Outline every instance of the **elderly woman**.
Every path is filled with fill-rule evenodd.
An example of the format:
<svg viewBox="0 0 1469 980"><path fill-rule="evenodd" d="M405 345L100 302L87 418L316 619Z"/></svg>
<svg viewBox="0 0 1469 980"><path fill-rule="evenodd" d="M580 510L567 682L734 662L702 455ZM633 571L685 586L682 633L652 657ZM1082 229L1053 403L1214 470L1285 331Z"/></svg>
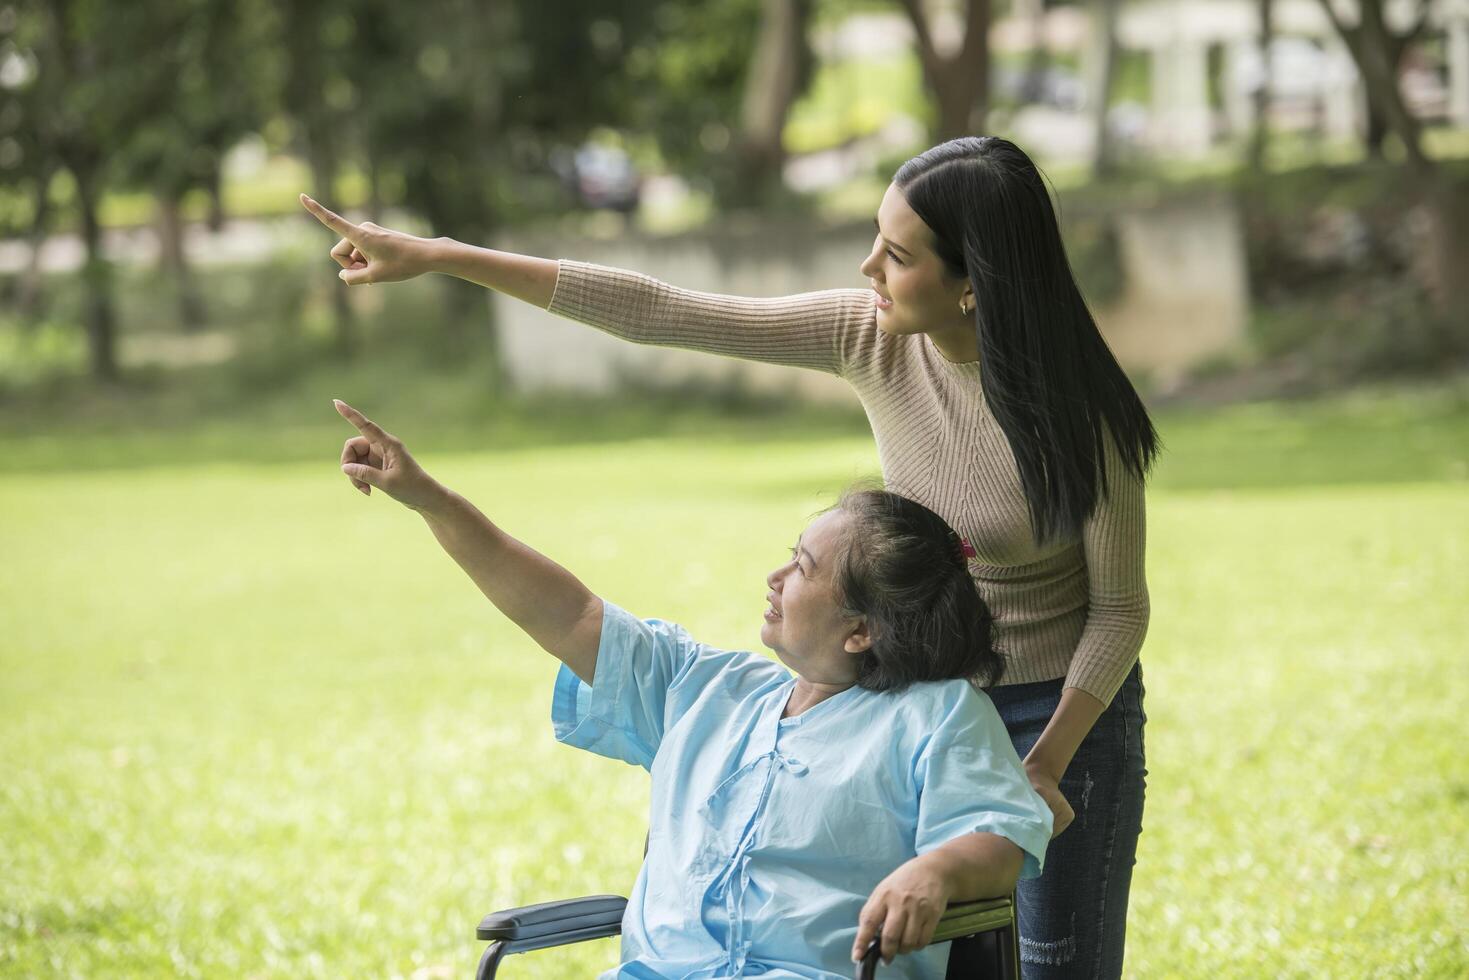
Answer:
<svg viewBox="0 0 1469 980"><path fill-rule="evenodd" d="M563 664L554 688L552 715L558 740L646 768L653 779L648 850L624 916L621 965L609 977L841 978L872 939L880 937L884 957L908 977L943 977L947 949L925 948L947 903L1009 893L1019 877L1038 875L1051 829L1051 811L1030 786L996 710L969 679L995 680L1002 667L989 642L990 616L971 583L959 539L937 514L883 490L852 492L805 529L786 562L769 574L761 638L790 671L759 655L704 646L674 624L637 618L596 596L567 571L500 530L469 502L431 479L397 440L344 403L337 410L359 430L342 448L342 469L360 491L379 489L421 515L443 547L502 612Z"/></svg>

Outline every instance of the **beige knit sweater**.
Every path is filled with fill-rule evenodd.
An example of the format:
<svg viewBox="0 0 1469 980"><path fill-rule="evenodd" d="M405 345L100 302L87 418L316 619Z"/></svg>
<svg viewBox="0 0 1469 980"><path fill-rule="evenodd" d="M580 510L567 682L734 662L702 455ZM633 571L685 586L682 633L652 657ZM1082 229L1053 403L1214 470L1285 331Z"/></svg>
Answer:
<svg viewBox="0 0 1469 980"><path fill-rule="evenodd" d="M1135 662L1147 628L1149 608L1144 571L1144 486L1111 457L1108 467L1109 492L1079 536L1036 546L1014 457L981 392L978 363L950 363L924 335L892 336L876 327L875 295L868 289L839 289L760 299L686 291L634 272L562 259L549 311L638 343L677 347L833 373L853 385L870 419L887 488L923 503L947 520L978 552L970 569L996 620L996 645L1005 659L1004 685L1059 678L1109 704Z"/></svg>

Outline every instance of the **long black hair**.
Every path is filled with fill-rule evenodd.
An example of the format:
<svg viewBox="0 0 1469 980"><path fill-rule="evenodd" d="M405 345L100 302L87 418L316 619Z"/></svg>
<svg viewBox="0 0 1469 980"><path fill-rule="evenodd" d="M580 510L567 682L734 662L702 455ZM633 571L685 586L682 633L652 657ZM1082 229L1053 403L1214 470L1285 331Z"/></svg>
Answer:
<svg viewBox="0 0 1469 980"><path fill-rule="evenodd" d="M993 619L968 570L960 538L941 517L919 503L885 490L853 489L844 493L835 508L847 514L841 556L835 567L834 583L839 600L849 612L867 616L873 645L859 658L857 685L876 691L897 691L915 682L965 678L986 688L998 682L1004 665L991 643Z"/></svg>
<svg viewBox="0 0 1469 980"><path fill-rule="evenodd" d="M893 181L911 208L933 232L934 248L952 276L967 278L974 292L982 391L1013 452L1028 505L1035 541L1078 533L1107 491L1108 436L1122 465L1143 480L1161 447L1143 403L1103 339L1072 275L1048 191L1034 163L1016 145L999 137L964 137L937 145L902 165Z"/></svg>

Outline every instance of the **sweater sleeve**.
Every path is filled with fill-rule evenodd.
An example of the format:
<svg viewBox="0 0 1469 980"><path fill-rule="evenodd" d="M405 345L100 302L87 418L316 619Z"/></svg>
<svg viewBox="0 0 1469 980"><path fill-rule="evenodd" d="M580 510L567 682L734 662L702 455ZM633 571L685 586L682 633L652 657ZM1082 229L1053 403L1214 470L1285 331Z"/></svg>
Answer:
<svg viewBox="0 0 1469 980"><path fill-rule="evenodd" d="M1065 686L1079 688L1109 705L1136 661L1149 625L1150 607L1145 575L1145 483L1124 466L1108 440L1107 479L1109 490L1082 531L1082 544L1088 579L1088 607L1086 623L1068 670Z"/></svg>
<svg viewBox="0 0 1469 980"><path fill-rule="evenodd" d="M751 298L683 290L641 273L563 259L558 262L558 275L548 312L587 324L634 343L682 348L752 360L810 369L839 375L875 341L875 308L871 292L857 289L828 290L773 298Z"/></svg>

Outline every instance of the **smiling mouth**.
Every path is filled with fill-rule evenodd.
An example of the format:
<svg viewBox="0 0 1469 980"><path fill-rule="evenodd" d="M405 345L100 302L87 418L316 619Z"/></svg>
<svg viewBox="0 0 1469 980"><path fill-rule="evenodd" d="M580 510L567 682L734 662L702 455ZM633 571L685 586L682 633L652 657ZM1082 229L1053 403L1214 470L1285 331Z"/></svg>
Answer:
<svg viewBox="0 0 1469 980"><path fill-rule="evenodd" d="M884 297L874 289L874 293L876 297L876 304L879 309L887 310L892 308L893 304L891 300Z"/></svg>
<svg viewBox="0 0 1469 980"><path fill-rule="evenodd" d="M766 622L774 622L783 618L781 613L776 608L773 601L767 596L768 605L763 615Z"/></svg>

